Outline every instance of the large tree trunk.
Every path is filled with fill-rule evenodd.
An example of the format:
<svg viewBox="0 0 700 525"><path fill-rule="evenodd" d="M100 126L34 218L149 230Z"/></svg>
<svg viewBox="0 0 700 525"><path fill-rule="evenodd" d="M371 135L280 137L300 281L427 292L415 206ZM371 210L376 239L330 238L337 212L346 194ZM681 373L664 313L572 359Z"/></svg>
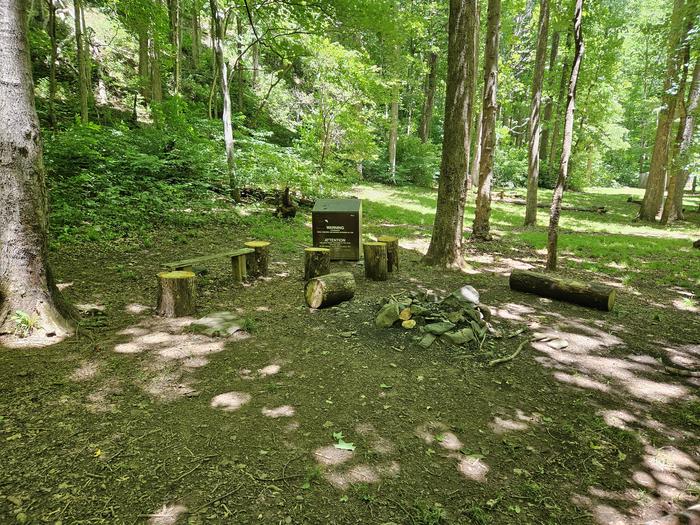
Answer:
<svg viewBox="0 0 700 525"><path fill-rule="evenodd" d="M550 129L552 124L551 121L553 112L554 98L551 92L553 88L554 73L558 52L560 33L556 31L552 37L551 49L550 52L547 84L549 93L545 103L542 121L543 124L541 133L540 150L540 164L546 163L548 157ZM548 168L545 164L545 170Z"/></svg>
<svg viewBox="0 0 700 525"><path fill-rule="evenodd" d="M244 91L245 87L244 70L242 38L243 38L243 25L241 15L236 15L236 40L237 60L235 65L237 77L237 105L239 113L243 113L244 109Z"/></svg>
<svg viewBox="0 0 700 525"><path fill-rule="evenodd" d="M428 73L426 78L424 94L424 101L419 128L419 133L421 141L425 144L430 139L432 127L432 123L435 95L437 83L437 72L438 56L436 52L431 52L428 59Z"/></svg>
<svg viewBox="0 0 700 525"><path fill-rule="evenodd" d="M233 135L231 102L229 88L227 66L223 50L224 28L224 12L219 8L217 0L210 0L210 5L215 33L215 54L223 104L222 118L224 129L224 137L229 180L229 186L232 198L236 202L240 202L240 189L238 183L235 169L234 146L234 139Z"/></svg>
<svg viewBox="0 0 700 525"><path fill-rule="evenodd" d="M56 31L56 17L57 7L54 0L48 0L49 19L48 24L48 28L51 44L50 73L49 76L49 118L52 128L56 128L55 102L57 86L56 75L57 65L58 47Z"/></svg>
<svg viewBox="0 0 700 525"><path fill-rule="evenodd" d="M160 45L156 36L154 35L150 40L151 49L150 72L151 83L150 94L152 102L161 103L163 99L163 91L161 65L161 56Z"/></svg>
<svg viewBox="0 0 700 525"><path fill-rule="evenodd" d="M200 18L201 4L199 0L193 0L192 5L191 17L192 27L192 33L191 37L192 43L192 67L196 70L199 66L201 43L201 27Z"/></svg>
<svg viewBox="0 0 700 525"><path fill-rule="evenodd" d="M568 59L566 54L562 64L562 71L557 99L554 111L554 118L551 141L551 145L549 151L547 164L549 173L553 172L553 169L556 163L556 159L559 152L560 134L562 111L564 101L566 93L567 81L570 75ZM566 51L570 49L571 32L567 32Z"/></svg>
<svg viewBox="0 0 700 525"><path fill-rule="evenodd" d="M548 252L547 269L554 272L557 268L557 255L558 229L564 190L568 175L570 157L572 148L576 90L579 72L584 51L584 45L582 31L582 18L583 0L576 0L575 4L573 24L574 34L574 55L569 83L564 126L564 134L559 172L556 186L554 190L550 216L547 248Z"/></svg>
<svg viewBox="0 0 700 525"><path fill-rule="evenodd" d="M388 148L389 166L391 179L393 183L396 183L396 159L398 136L399 112L399 106L400 88L397 82L392 88L391 101L390 128Z"/></svg>
<svg viewBox="0 0 700 525"><path fill-rule="evenodd" d="M472 238L486 240L490 239L491 186L493 177L493 172L496 136L497 98L498 66L499 33L501 0L489 0L484 69L484 84L481 158L479 172L479 182L473 227Z"/></svg>
<svg viewBox="0 0 700 525"><path fill-rule="evenodd" d="M138 43L139 47L138 62L139 90L144 100L148 101L150 98L150 80L149 47L148 30L144 23L144 25L138 29Z"/></svg>
<svg viewBox="0 0 700 525"><path fill-rule="evenodd" d="M650 165L646 189L639 215L639 219L654 222L661 210L666 180L666 171L673 120L679 95L674 87L678 86L681 69L683 52L681 44L685 37L684 29L685 0L675 0L671 19L668 48L668 54L662 100L662 104L658 117L656 135Z"/></svg>
<svg viewBox="0 0 700 525"><path fill-rule="evenodd" d="M179 0L168 0L168 8L170 27L170 41L173 52L173 86L174 92L177 96L180 92L181 70L181 21L180 4Z"/></svg>
<svg viewBox="0 0 700 525"><path fill-rule="evenodd" d="M48 263L48 209L40 132L34 101L26 17L28 6L26 0L7 0L0 3L0 120L0 199L2 203L0 209L0 334L12 332L16 328L10 316L19 310L38 318L40 331L45 335L53 333L59 336L70 334L71 330L72 309L65 303L55 285Z"/></svg>
<svg viewBox="0 0 700 525"><path fill-rule="evenodd" d="M436 213L430 246L424 259L426 263L440 266L463 267L464 263L461 251L462 244L463 200L463 190L468 167L467 148L470 129L469 112L473 96L469 87L474 85L469 78L473 65L474 54L473 49L474 41L472 37L476 22L477 0L450 0L448 58L448 67L442 156Z"/></svg>
<svg viewBox="0 0 700 525"><path fill-rule="evenodd" d="M76 53L78 64L79 86L79 93L81 116L81 121L86 124L89 120L88 107L88 93L87 68L85 50L85 43L83 37L82 14L82 9L81 0L74 0L74 20L76 47Z"/></svg>
<svg viewBox="0 0 700 525"><path fill-rule="evenodd" d="M483 112L478 112L476 119L474 134L475 132L474 145L474 153L473 151L470 173L468 177L470 180L470 186L474 186L478 188L479 180L479 168L481 160L481 145L483 125Z"/></svg>
<svg viewBox="0 0 700 525"><path fill-rule="evenodd" d="M666 224L675 220L683 220L683 193L689 177L690 150L692 146L695 126L695 119L700 99L700 54L694 66L692 79L685 109L680 121L675 155L671 167L671 174L667 197L662 214L662 223Z"/></svg>
<svg viewBox="0 0 700 525"><path fill-rule="evenodd" d="M540 0L540 11L537 48L532 87L532 99L529 126L528 171L527 204L525 218L525 226L535 226L537 219L537 206L539 174L540 144L541 133L540 110L547 46L549 18L549 0Z"/></svg>

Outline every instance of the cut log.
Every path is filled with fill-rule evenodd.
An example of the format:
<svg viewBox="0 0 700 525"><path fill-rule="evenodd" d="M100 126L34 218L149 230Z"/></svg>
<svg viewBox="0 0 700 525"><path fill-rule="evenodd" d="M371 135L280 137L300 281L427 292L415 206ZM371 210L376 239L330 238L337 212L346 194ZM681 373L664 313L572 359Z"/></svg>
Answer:
<svg viewBox="0 0 700 525"><path fill-rule="evenodd" d="M186 271L174 271L172 272L162 272L158 274L158 283L157 314L166 317L181 317L190 315L195 312L196 302L195 273Z"/></svg>
<svg viewBox="0 0 700 525"><path fill-rule="evenodd" d="M305 297L307 305L312 308L323 308L336 305L344 301L349 300L354 296L356 286L353 275L349 272L339 272L316 277L308 281L305 287Z"/></svg>
<svg viewBox="0 0 700 525"><path fill-rule="evenodd" d="M573 303L606 311L611 311L616 300L616 291L613 287L597 283L586 283L559 278L530 271L514 270L510 276L510 289Z"/></svg>
<svg viewBox="0 0 700 525"><path fill-rule="evenodd" d="M304 282L319 276L330 274L331 250L328 248L311 247L304 250Z"/></svg>
<svg viewBox="0 0 700 525"><path fill-rule="evenodd" d="M268 275L269 261L269 247L271 243L266 241L250 241L243 244L248 248L254 250L253 253L246 254L246 262L247 274L252 277L255 278Z"/></svg>
<svg viewBox="0 0 700 525"><path fill-rule="evenodd" d="M385 235L378 238L378 242L386 243L387 247L387 262L388 272L393 272L399 270L399 241L398 237Z"/></svg>
<svg viewBox="0 0 700 525"><path fill-rule="evenodd" d="M382 242L367 242L363 244L365 277L372 280L381 281L387 280L388 276L388 266L387 245Z"/></svg>

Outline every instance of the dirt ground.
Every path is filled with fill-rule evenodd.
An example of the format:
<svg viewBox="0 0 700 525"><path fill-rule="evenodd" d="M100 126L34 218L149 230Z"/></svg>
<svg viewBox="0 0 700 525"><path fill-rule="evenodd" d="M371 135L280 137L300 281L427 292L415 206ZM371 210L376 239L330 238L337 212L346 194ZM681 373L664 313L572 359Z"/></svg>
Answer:
<svg viewBox="0 0 700 525"><path fill-rule="evenodd" d="M691 300L678 307L679 290L643 280L632 287L610 278L621 289L615 311L606 313L509 291L507 277L512 268L541 268L543 257L535 248L506 240L468 245L466 256L473 268L468 273L435 270L419 262L430 233L416 224L414 236L402 236L401 271L386 282L366 281L360 264L336 263L333 269L353 272L358 288L353 301L315 312L303 306L301 249L310 233L307 213L288 223L269 218L269 209L252 209L246 223L226 215L204 227L158 230L152 242L59 248L53 262L68 298L77 303L104 303L107 315L85 318L76 337L42 349L0 349L0 523L325 523L626 524L639 523L690 507L700 496L700 378L667 373L665 364L694 368L700 364L700 315ZM273 238L271 276L241 285L233 283L227 261L219 260L198 280L199 314L230 310L243 318L246 331L227 339L212 338L187 330L191 319L165 320L152 316L160 262L230 248L252 238ZM444 295L466 284L474 286L493 313L493 325L511 333L525 327L524 333L480 349L451 347L438 342L426 351L418 347L411 330L375 328L373 321L383 297L425 289ZM508 355L535 330L569 342L565 349L533 342L515 359L499 367L486 366L490 358ZM369 235L391 229L384 219L369 213ZM565 265L563 274L591 281L592 273ZM335 448L339 432L355 451Z"/></svg>

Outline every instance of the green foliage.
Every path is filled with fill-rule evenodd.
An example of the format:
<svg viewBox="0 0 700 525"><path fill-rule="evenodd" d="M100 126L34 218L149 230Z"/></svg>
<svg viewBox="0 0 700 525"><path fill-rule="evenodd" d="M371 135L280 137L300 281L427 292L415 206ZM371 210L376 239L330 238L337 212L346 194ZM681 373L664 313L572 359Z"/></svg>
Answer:
<svg viewBox="0 0 700 525"><path fill-rule="evenodd" d="M40 329L39 317L31 315L21 310L18 310L12 315L11 320L16 324L15 331L16 335L22 338L28 337L30 335L36 330Z"/></svg>
<svg viewBox="0 0 700 525"><path fill-rule="evenodd" d="M432 188L439 174L440 164L440 148L432 143L422 143L417 136L410 135L399 137L397 147L397 179L404 182L427 188Z"/></svg>

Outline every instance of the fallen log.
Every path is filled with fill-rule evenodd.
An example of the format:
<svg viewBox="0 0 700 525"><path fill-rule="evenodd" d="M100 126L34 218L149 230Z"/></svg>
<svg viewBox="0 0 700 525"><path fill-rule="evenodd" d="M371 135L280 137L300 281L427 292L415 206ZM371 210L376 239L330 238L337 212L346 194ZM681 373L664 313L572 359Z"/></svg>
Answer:
<svg viewBox="0 0 700 525"><path fill-rule="evenodd" d="M305 299L308 306L315 309L329 307L351 299L354 295L356 286L353 275L349 272L339 272L316 277L308 281L305 287Z"/></svg>
<svg viewBox="0 0 700 525"><path fill-rule="evenodd" d="M577 207L579 206L562 205L561 209L565 211L586 212L604 214L608 211L607 207L603 206ZM524 199L514 199L506 197L498 199L504 202L511 204L524 206L528 204ZM544 209L550 209L552 205L545 203L539 203L536 207Z"/></svg>
<svg viewBox="0 0 700 525"><path fill-rule="evenodd" d="M512 290L539 295L545 297L573 303L583 306L595 308L605 311L611 311L616 300L616 291L613 287L597 283L585 283L542 274L530 271L515 270L511 273L509 283Z"/></svg>

